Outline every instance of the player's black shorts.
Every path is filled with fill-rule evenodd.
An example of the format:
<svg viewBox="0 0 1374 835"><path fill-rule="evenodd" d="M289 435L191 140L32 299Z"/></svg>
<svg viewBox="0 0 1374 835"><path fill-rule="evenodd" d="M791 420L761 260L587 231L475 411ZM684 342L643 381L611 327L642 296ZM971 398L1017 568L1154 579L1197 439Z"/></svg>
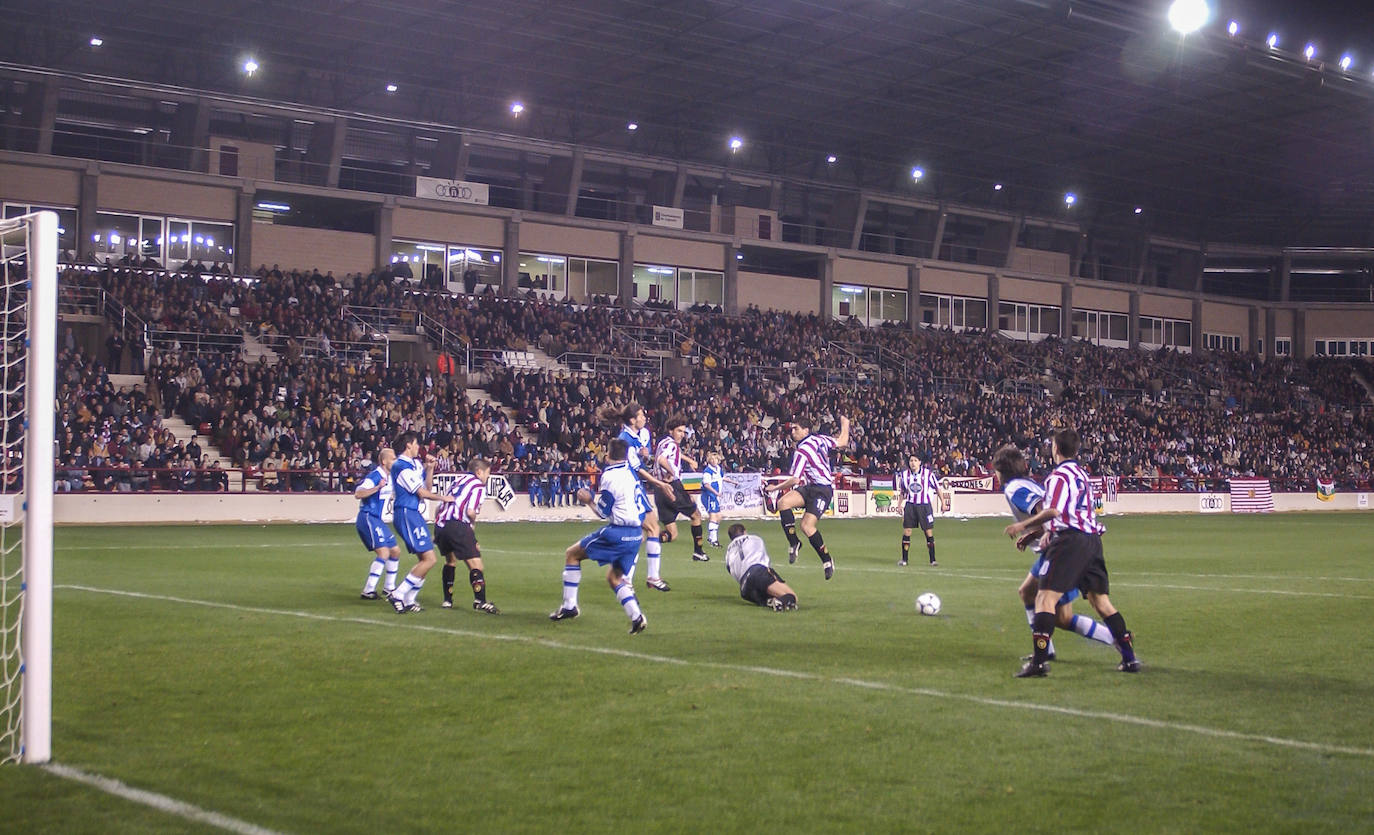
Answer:
<svg viewBox="0 0 1374 835"><path fill-rule="evenodd" d="M927 503L919 504L908 502L904 505L903 516L903 527L908 529L917 528L924 530L933 530L934 513L931 505Z"/></svg>
<svg viewBox="0 0 1374 835"><path fill-rule="evenodd" d="M774 582L785 582L772 567L760 564L756 564L747 570L741 583L741 598L757 605L766 605L769 598L768 589Z"/></svg>
<svg viewBox="0 0 1374 835"><path fill-rule="evenodd" d="M665 525L674 522L679 515L690 518L697 511L696 504L680 480L670 482L674 492L674 497L672 501L668 500L661 491L655 491L655 502L660 523Z"/></svg>
<svg viewBox="0 0 1374 835"><path fill-rule="evenodd" d="M460 560L466 561L480 556L474 529L470 524L454 519L446 522L438 528L435 538L435 544L442 555L446 557L453 556Z"/></svg>
<svg viewBox="0 0 1374 835"><path fill-rule="evenodd" d="M833 488L825 485L812 484L803 486L798 489L804 500L803 512L812 514L818 517L822 516L833 500Z"/></svg>
<svg viewBox="0 0 1374 835"><path fill-rule="evenodd" d="M1084 533L1073 529L1062 529L1053 535L1043 554L1049 565L1046 575L1040 579L1040 588L1065 593L1075 589L1088 593L1109 594L1109 584L1100 535Z"/></svg>

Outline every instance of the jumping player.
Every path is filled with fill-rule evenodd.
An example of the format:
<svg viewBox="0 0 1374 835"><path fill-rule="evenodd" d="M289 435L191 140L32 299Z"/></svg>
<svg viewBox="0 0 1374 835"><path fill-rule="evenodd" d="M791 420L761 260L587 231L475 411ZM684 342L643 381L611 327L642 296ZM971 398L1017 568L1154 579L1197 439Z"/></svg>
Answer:
<svg viewBox="0 0 1374 835"><path fill-rule="evenodd" d="M444 597L442 608L452 608L457 562L463 560L469 572L469 582L474 594L473 610L499 615L499 609L487 600L483 562L475 533L475 524L485 497L485 485L491 469L490 463L479 457L474 457L468 463L468 473L459 474L448 492L453 501L440 507L436 517L435 543L445 559L442 578Z"/></svg>
<svg viewBox="0 0 1374 835"><path fill-rule="evenodd" d="M709 556L703 551L703 532L701 512L681 482L681 465L684 460L694 469L698 468L696 461L682 453L680 444L687 434L688 419L682 415L672 415L665 425L666 433L656 446L654 463L657 477L671 486L671 493L657 493L655 500L660 525L663 529L661 540L665 542L678 538L676 520L679 515L689 517L693 539L693 559L697 561L709 561Z"/></svg>
<svg viewBox="0 0 1374 835"><path fill-rule="evenodd" d="M641 523L651 509L637 475L633 473L627 460L628 445L621 437L610 441L607 466L601 475L598 494L594 497L587 489L578 490L577 498L608 523L567 548L563 573L563 601L561 607L549 615L550 620L559 621L579 617L578 597L582 561L588 558L608 567L607 581L630 621L630 635L638 634L646 628L647 621L638 604L632 585L627 578L634 566L643 536Z"/></svg>
<svg viewBox="0 0 1374 835"><path fill-rule="evenodd" d="M602 409L598 415L602 422L611 424L622 423L619 439L627 442L627 462L632 473L659 493L666 494L670 500L676 495L673 488L653 475L649 459L651 437L646 424L647 418L641 405L633 401L622 408L610 407ZM647 562L647 574L646 583L649 587L666 593L672 589L661 577L661 548L660 527L656 514L649 514L643 518L642 524Z"/></svg>
<svg viewBox="0 0 1374 835"><path fill-rule="evenodd" d="M834 562L818 529L818 521L832 500L834 485L829 455L831 450L848 446L850 421L847 416L840 416L840 432L834 436L812 433L812 420L804 418L788 425L796 446L788 478L781 482L764 488L766 499L769 494L775 496L781 524L789 543L789 563L795 563L801 548L801 540L797 537L794 508L805 507L801 528L822 562L825 580L831 579L834 572ZM799 485L799 490L788 492L794 485Z"/></svg>
<svg viewBox="0 0 1374 835"><path fill-rule="evenodd" d="M1032 517L1042 509L1044 492L1040 485L1028 478L1029 464L1020 449L1012 445L1006 445L996 451L991 464L1003 483L1003 491L1015 520L1019 521ZM1024 606L1028 623L1034 627L1035 601L1040 579L1049 569L1038 542L1042 532L1038 528L1026 532L1017 544L1023 550L1028 544L1036 555L1028 573L1017 589ZM1089 639L1111 645L1114 641L1106 626L1090 618L1073 614L1071 603L1081 595L1076 588L1061 596L1055 607L1058 627L1071 630ZM1051 661L1057 656L1051 639L1047 655Z"/></svg>

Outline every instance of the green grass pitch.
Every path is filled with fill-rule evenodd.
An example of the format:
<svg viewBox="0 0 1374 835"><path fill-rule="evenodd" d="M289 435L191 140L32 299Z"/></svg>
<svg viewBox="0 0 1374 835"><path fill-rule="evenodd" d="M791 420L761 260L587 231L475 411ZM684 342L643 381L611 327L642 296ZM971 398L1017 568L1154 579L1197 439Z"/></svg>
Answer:
<svg viewBox="0 0 1374 835"><path fill-rule="evenodd" d="M54 761L277 832L924 832L1368 832L1374 813L1374 514L1109 518L1106 548L1113 598L1134 631L1145 672L1117 674L1114 649L1061 632L1050 678L1024 681L1011 678L1031 640L1015 590L1030 560L999 535L1005 520L937 521L940 568L925 567L924 545L913 545L911 567L897 568L899 529L893 519L823 523L838 569L827 583L810 549L791 567L776 523L754 522L801 601L800 611L777 614L742 602L717 550L709 563L692 563L684 541L665 546L666 595L639 588L650 628L636 637L593 564L585 565L579 620L551 624L546 615L560 603L561 550L592 524L480 525L491 599L505 611L499 618L472 612L461 576L458 609L441 611L438 570L422 593L425 612L402 617L357 595L369 561L350 525L68 528L56 533ZM211 828L29 767L0 768L0 831L75 833L215 831ZM926 590L944 598L939 617L918 616L913 599Z"/></svg>

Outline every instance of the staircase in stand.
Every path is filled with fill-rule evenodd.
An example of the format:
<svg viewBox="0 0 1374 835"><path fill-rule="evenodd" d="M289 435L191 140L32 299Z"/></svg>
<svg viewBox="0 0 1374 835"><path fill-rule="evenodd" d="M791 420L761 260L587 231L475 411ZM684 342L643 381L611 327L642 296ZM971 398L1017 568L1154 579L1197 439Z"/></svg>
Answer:
<svg viewBox="0 0 1374 835"><path fill-rule="evenodd" d="M280 357L277 352L269 348L256 337L251 335L245 330L243 334L243 341L241 351L245 362L250 365L255 365L264 357L268 365L275 365Z"/></svg>
<svg viewBox="0 0 1374 835"><path fill-rule="evenodd" d="M207 468L213 462L218 461L221 468L228 469L233 467L233 461L224 456L221 450L212 443L209 435L201 435L196 428L191 426L176 414L163 418L162 425L164 429L170 432L183 447L194 437L197 438L202 451L202 466ZM239 472L229 471L229 492L240 492L243 488L243 475Z"/></svg>
<svg viewBox="0 0 1374 835"><path fill-rule="evenodd" d="M521 424L514 409L496 398L485 389L481 388L467 388L464 392L467 401L475 405L488 404L497 408L507 415L508 419L519 435L527 444L534 441L535 437L525 426Z"/></svg>

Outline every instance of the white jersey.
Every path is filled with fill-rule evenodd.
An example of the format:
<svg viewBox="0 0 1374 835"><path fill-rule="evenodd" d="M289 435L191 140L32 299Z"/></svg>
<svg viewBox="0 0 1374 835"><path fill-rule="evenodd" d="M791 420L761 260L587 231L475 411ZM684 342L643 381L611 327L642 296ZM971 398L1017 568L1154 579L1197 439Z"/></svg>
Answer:
<svg viewBox="0 0 1374 835"><path fill-rule="evenodd" d="M598 494L593 506L596 514L613 525L639 527L650 506L639 479L631 470L628 462L620 462L607 467L601 475Z"/></svg>
<svg viewBox="0 0 1374 835"><path fill-rule="evenodd" d="M726 551L726 568L734 579L742 585L745 574L755 565L769 566L770 562L763 539L757 535L745 534L731 541Z"/></svg>
<svg viewBox="0 0 1374 835"><path fill-rule="evenodd" d="M655 457L654 462L657 477L672 483L680 478L681 468L681 452L679 444L675 441L671 435L665 435L658 443L654 453ZM668 463L664 463L665 458Z"/></svg>

